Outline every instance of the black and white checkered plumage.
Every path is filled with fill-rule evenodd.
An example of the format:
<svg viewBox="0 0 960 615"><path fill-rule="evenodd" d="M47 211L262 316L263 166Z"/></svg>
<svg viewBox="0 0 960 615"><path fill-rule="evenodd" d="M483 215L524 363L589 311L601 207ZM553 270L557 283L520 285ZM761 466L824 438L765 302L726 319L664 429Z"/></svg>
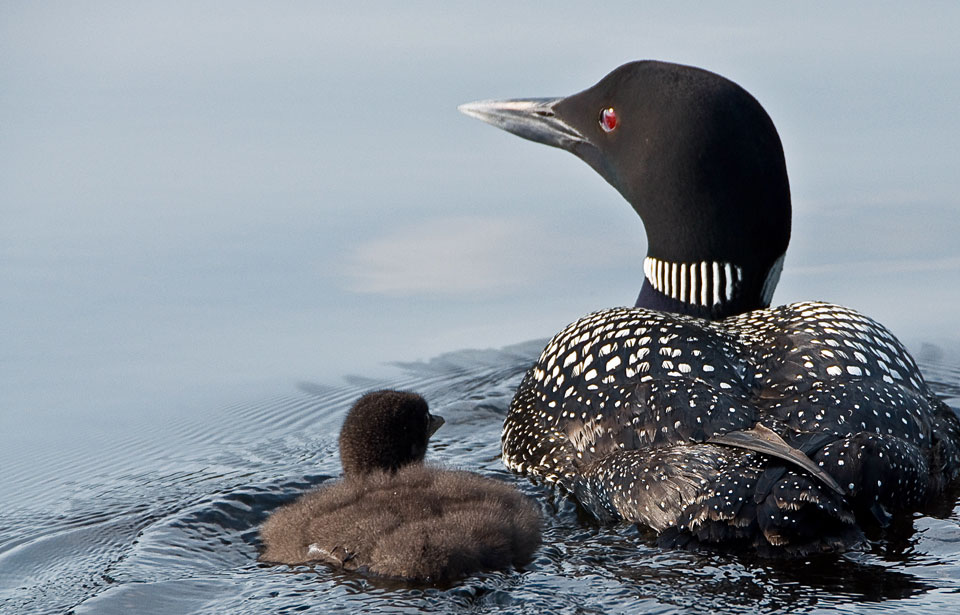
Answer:
<svg viewBox="0 0 960 615"><path fill-rule="evenodd" d="M712 321L640 308L608 309L586 316L557 334L525 377L513 401L503 429L503 459L508 468L563 485L600 519L635 521L674 538L809 551L848 546L860 540L860 524L886 524L888 514L916 509L938 494L960 469L960 428L952 411L929 392L914 362L898 340L878 323L848 308L824 303L797 303ZM752 429L758 423L779 435L787 445L802 452L839 484L839 491L788 460L709 441L718 435Z"/></svg>

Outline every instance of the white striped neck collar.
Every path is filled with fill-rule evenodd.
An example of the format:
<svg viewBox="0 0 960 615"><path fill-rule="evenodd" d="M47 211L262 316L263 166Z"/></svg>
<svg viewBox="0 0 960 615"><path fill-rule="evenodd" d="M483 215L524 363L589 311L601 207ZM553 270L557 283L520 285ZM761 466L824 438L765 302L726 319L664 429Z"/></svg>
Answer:
<svg viewBox="0 0 960 615"><path fill-rule="evenodd" d="M644 271L647 284L663 299L657 299L653 296L641 294L637 305L649 305L654 308L710 317L719 317L769 305L783 266L784 255L780 256L767 271L746 273L741 266L728 262L716 261L673 262L648 256L644 260Z"/></svg>
<svg viewBox="0 0 960 615"><path fill-rule="evenodd" d="M738 265L715 261L703 261L688 263L675 263L647 256L644 260L644 272L646 278L654 289L667 296L683 303L709 308L732 302L743 282L743 271Z"/></svg>

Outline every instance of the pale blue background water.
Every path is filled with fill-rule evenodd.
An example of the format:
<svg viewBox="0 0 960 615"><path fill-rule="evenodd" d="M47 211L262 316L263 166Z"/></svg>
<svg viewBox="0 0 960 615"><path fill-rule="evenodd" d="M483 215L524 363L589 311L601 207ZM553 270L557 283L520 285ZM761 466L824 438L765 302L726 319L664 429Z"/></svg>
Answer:
<svg viewBox="0 0 960 615"><path fill-rule="evenodd" d="M388 362L422 360L457 349L497 347L548 336L586 311L633 302L640 285L645 242L641 222L617 193L574 156L515 138L457 113L457 104L482 98L563 95L587 88L620 63L648 57L698 65L734 79L757 97L772 116L784 143L794 198L794 235L775 303L814 298L849 304L883 321L914 350L929 342L955 354L960 345L956 306L960 300L960 5L953 3L632 3L488 3L4 2L0 6L0 441L5 462L26 469L15 484L0 471L0 497L13 497L30 476L44 482L44 460L84 458L134 432L142 436L223 407L293 391L299 381L337 383L347 373L379 378L396 372Z"/></svg>

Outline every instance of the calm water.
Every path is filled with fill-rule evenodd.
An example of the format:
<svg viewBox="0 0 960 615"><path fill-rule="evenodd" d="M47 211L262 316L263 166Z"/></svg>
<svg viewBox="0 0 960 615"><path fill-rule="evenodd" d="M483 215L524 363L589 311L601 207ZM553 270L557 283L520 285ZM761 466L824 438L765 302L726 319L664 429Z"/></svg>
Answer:
<svg viewBox="0 0 960 615"><path fill-rule="evenodd" d="M921 613L956 609L960 587L960 491L952 492L940 505L878 539L870 552L785 563L660 550L631 527L597 528L565 497L507 474L499 462L499 430L514 388L541 347L539 340L499 351L451 353L428 362L402 365L403 376L388 383L355 378L341 388L305 383L287 396L198 413L163 426L129 424L123 437L93 452L81 444L49 454L17 459L0 455L9 485L0 536L0 609L5 613L136 613L435 612L439 613L802 612L832 611ZM482 574L450 587L408 587L319 569L264 566L257 563L258 525L277 506L337 475L336 433L345 410L359 392L386 384L419 390L448 421L436 437L428 459L511 481L541 502L546 521L544 545L526 570ZM940 393L960 403L960 362L946 361L942 350L929 346L920 350L921 363Z"/></svg>
<svg viewBox="0 0 960 615"><path fill-rule="evenodd" d="M456 113L458 103L485 98L564 95L586 88L622 62L649 57L703 66L737 80L761 101L777 125L784 145L794 201L794 233L775 302L820 299L850 305L885 323L916 353L937 390L960 406L960 173L960 36L960 4L755 3L635 2L520 4L511 1L378 3L130 2L103 0L79 4L0 2L0 613L352 612L505 612L858 611L953 612L960 603L960 518L955 496L879 542L871 553L787 565L660 551L630 528L596 528L562 497L505 473L498 460L499 431L512 391L541 345L516 343L550 335L588 311L632 302L640 285L645 242L642 224L617 194L574 156L518 139ZM527 571L478 576L451 588L408 588L306 569L292 571L257 565L257 526L274 507L339 474L334 438L345 410L360 392L383 384L417 389L447 418L430 458L509 480L542 502L548 523L545 545Z"/></svg>

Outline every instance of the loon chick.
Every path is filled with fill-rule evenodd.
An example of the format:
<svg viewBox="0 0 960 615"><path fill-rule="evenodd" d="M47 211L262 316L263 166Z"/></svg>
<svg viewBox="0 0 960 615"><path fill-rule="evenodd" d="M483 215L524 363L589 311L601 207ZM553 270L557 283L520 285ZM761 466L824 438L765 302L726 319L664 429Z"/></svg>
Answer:
<svg viewBox="0 0 960 615"><path fill-rule="evenodd" d="M469 472L444 470L422 465L429 437L444 423L443 418L430 414L425 399L414 393L385 390L368 393L357 401L345 419L338 442L345 478L332 486L322 487L275 511L260 529L265 548L261 561L293 565L319 561L344 569L385 577L425 582L447 582L481 570L492 570L527 563L540 543L540 516L534 504L510 486Z"/></svg>
<svg viewBox="0 0 960 615"><path fill-rule="evenodd" d="M758 102L737 84L703 69L647 60L620 66L588 90L565 98L486 101L461 105L462 112L525 138L567 150L585 161L626 198L644 221L648 242L644 281L635 307L601 310L572 323L551 340L517 389L502 431L503 459L508 468L560 484L600 520L626 520L654 529L665 546L699 545L744 548L771 555L843 550L861 545L866 527L884 527L894 515L918 509L937 496L960 471L960 420L928 389L912 357L886 328L851 309L814 301L769 308L790 236L791 202L782 147L775 126Z"/></svg>

